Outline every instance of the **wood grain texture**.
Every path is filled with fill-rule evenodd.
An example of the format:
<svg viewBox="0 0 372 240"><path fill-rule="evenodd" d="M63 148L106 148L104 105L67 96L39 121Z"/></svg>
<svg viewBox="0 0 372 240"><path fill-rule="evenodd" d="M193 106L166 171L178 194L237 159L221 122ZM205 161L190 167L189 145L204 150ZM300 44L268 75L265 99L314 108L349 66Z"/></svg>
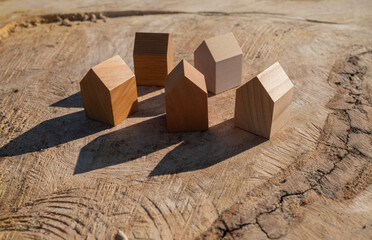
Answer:
<svg viewBox="0 0 372 240"><path fill-rule="evenodd" d="M166 112L167 128L169 132L179 132L208 130L208 94L204 77L203 75L185 60L181 60L179 64L173 69L171 73L167 76L165 86L165 100Z"/></svg>
<svg viewBox="0 0 372 240"><path fill-rule="evenodd" d="M173 68L173 53L171 35L167 33L148 33L136 32L135 37L133 54L134 70L135 68L136 80L138 85L145 85L164 86L165 78Z"/></svg>
<svg viewBox="0 0 372 240"><path fill-rule="evenodd" d="M18 11L1 17L0 25L11 20L17 23L0 42L0 153L0 239L116 239L119 229L130 239L339 239L369 239L372 234L371 186L372 74L371 0L333 0L317 1L277 1L273 0L199 1L133 1L45 1L0 1L0 12ZM243 83L255 77L275 62L279 62L295 86L289 122L269 140L234 127L235 88L208 98L209 131L168 133L166 126L164 87L138 86L139 110L114 128L85 117L79 86L79 82L91 67L118 53L133 71L133 48L135 32L172 32L175 62L184 59L192 64L194 51L204 39L230 32L234 33L243 51ZM64 19L70 20L71 27L61 23ZM35 20L50 19L46 22L30 23ZM99 18L101 12L106 19Z"/></svg>
<svg viewBox="0 0 372 240"><path fill-rule="evenodd" d="M194 52L194 63L196 68L203 73L206 79L208 91L217 94L240 85L242 80L242 51L232 32L204 40Z"/></svg>
<svg viewBox="0 0 372 240"><path fill-rule="evenodd" d="M121 122L138 109L137 90L134 74L121 58L117 55L91 68L80 83L81 92L85 113L88 118L106 123L115 126Z"/></svg>
<svg viewBox="0 0 372 240"><path fill-rule="evenodd" d="M277 62L251 80L236 90L235 116L234 118L235 126L251 132L258 135L266 138L270 138L282 127L289 121L290 106L292 99L294 86L291 81L278 62Z"/></svg>

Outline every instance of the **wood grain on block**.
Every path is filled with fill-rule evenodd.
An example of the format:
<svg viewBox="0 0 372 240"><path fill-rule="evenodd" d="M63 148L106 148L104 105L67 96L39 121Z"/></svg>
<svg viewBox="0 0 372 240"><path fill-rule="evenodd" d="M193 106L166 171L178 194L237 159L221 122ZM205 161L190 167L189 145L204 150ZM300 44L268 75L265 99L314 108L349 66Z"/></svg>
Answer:
<svg viewBox="0 0 372 240"><path fill-rule="evenodd" d="M198 131L208 129L208 94L204 77L202 74L186 61L182 60L172 71L166 78L165 87L166 118L168 131L171 132Z"/></svg>
<svg viewBox="0 0 372 240"><path fill-rule="evenodd" d="M241 84L242 72L242 51L237 41L232 33L229 33L204 40L194 52L194 67L204 74L206 81L208 91L217 94L238 86Z"/></svg>
<svg viewBox="0 0 372 240"><path fill-rule="evenodd" d="M136 80L138 85L147 85L164 86L165 78L173 68L173 52L172 47L171 38L170 34L166 33L141 33L137 32L135 36L134 48L133 53L134 68L136 76Z"/></svg>
<svg viewBox="0 0 372 240"><path fill-rule="evenodd" d="M289 109L292 99L294 86L287 75L278 62L276 63L236 90L235 115L235 125L240 128L244 129L255 134L268 138L272 137L289 119Z"/></svg>
<svg viewBox="0 0 372 240"><path fill-rule="evenodd" d="M138 110L137 90L136 83L134 74L121 58L117 55L91 68L80 83L81 91L86 117L99 121L115 126L125 119L131 114Z"/></svg>

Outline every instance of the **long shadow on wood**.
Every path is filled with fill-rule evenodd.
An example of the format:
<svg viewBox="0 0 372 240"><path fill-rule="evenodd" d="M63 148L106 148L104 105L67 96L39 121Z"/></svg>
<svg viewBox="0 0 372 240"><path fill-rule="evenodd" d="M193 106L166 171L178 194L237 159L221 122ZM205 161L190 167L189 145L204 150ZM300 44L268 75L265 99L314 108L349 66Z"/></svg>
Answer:
<svg viewBox="0 0 372 240"><path fill-rule="evenodd" d="M85 116L84 111L80 111L45 121L36 126L12 140L7 144L0 148L0 157L9 156L15 156L27 153L34 152L53 147L65 143L90 135L103 130L109 127L108 125L87 119Z"/></svg>
<svg viewBox="0 0 372 240"><path fill-rule="evenodd" d="M171 174L192 171L205 168L211 166L260 144L267 140L265 139L236 128L232 125L234 121L230 120L212 127L208 131L176 133L167 133L165 115L161 115L119 130L100 136L81 149L75 169L74 174L79 174L131 161L176 144L182 143L166 155L149 175L149 177L158 175Z"/></svg>
<svg viewBox="0 0 372 240"><path fill-rule="evenodd" d="M69 108L83 108L83 104L82 99L81 92L78 92L74 94L59 101L50 105L50 107L54 107Z"/></svg>
<svg viewBox="0 0 372 240"><path fill-rule="evenodd" d="M83 108L82 96L80 91L74 94L63 99L50 105L50 107L72 108ZM162 89L162 87L150 86L137 86L137 90L138 94L139 97L150 93ZM164 97L162 93L162 99L159 94L159 100L156 100L153 105L157 107L159 106L164 106L164 102L162 105L160 104L165 100L161 101ZM164 112L164 109L161 110Z"/></svg>
<svg viewBox="0 0 372 240"><path fill-rule="evenodd" d="M153 92L163 89L165 87L153 86L137 86L137 89L138 97L140 97Z"/></svg>
<svg viewBox="0 0 372 240"><path fill-rule="evenodd" d="M154 169L149 175L149 177L153 176L193 171L206 168L246 151L266 141L266 139L249 133L233 126L233 118L210 128L208 131L184 135L183 142L178 146L167 154Z"/></svg>
<svg viewBox="0 0 372 240"><path fill-rule="evenodd" d="M137 112L130 116L131 117L148 117L160 115L165 113L165 101L164 92L146 99L139 102L139 108ZM152 86L137 86L138 96L143 96L159 90L163 88L162 87Z"/></svg>
<svg viewBox="0 0 372 240"><path fill-rule="evenodd" d="M91 142L81 149L75 169L74 174L79 174L106 167L130 161L168 147L182 141L183 134L172 134L168 133L165 124L165 114L124 128L101 136Z"/></svg>
<svg viewBox="0 0 372 240"><path fill-rule="evenodd" d="M139 108L137 112L130 116L131 117L136 117L134 118L143 117L148 117L161 115L165 113L165 100L164 93L160 93L162 94L157 95L145 100L142 100L139 104Z"/></svg>

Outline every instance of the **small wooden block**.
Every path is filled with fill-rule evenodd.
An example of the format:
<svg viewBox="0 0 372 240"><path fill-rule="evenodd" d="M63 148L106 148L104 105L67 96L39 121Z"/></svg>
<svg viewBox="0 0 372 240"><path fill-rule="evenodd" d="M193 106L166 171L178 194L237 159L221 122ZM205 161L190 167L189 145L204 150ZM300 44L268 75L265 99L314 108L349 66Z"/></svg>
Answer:
<svg viewBox="0 0 372 240"><path fill-rule="evenodd" d="M136 33L135 38L133 55L134 67L136 79L138 85L147 85L164 86L165 80L166 77L173 68L173 52L172 47L171 38L170 34L166 33Z"/></svg>
<svg viewBox="0 0 372 240"><path fill-rule="evenodd" d="M167 127L169 132L199 131L208 129L208 94L204 77L202 74L186 61L182 60L172 71L166 78L165 87L165 95L166 113Z"/></svg>
<svg viewBox="0 0 372 240"><path fill-rule="evenodd" d="M194 62L195 68L199 70L205 77L208 91L217 94L238 86L241 84L242 72L242 51L237 41L232 33L229 33L204 40L194 52Z"/></svg>
<svg viewBox="0 0 372 240"><path fill-rule="evenodd" d="M134 74L121 58L121 57L117 55L91 68L80 83L81 91L86 117L99 121L115 126L124 120L138 109L137 90Z"/></svg>
<svg viewBox="0 0 372 240"><path fill-rule="evenodd" d="M251 80L236 90L235 115L235 126L266 138L271 137L289 120L290 106L293 94L294 86L289 78L278 62L277 62Z"/></svg>

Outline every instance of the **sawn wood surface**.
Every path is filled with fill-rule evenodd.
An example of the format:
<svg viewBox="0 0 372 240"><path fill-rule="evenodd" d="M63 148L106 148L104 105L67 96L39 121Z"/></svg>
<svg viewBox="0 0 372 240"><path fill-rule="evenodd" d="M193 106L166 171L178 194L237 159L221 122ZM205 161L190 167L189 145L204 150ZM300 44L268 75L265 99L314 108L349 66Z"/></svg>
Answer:
<svg viewBox="0 0 372 240"><path fill-rule="evenodd" d="M123 239L123 233L130 239L371 239L372 233L372 32L372 8L370 0L348 1L252 1L165 1L47 1L1 0L0 8L0 239ZM243 50L243 84L278 60L294 85L293 101L290 108L291 114L285 126L270 141L234 127L235 88L209 98L209 131L187 133L167 133L165 120L164 87L138 86L139 110L114 128L85 118L78 83L91 67L118 53L133 71L133 45L135 32L171 32L175 65L183 58L193 65L193 52L204 39L232 31Z"/></svg>

